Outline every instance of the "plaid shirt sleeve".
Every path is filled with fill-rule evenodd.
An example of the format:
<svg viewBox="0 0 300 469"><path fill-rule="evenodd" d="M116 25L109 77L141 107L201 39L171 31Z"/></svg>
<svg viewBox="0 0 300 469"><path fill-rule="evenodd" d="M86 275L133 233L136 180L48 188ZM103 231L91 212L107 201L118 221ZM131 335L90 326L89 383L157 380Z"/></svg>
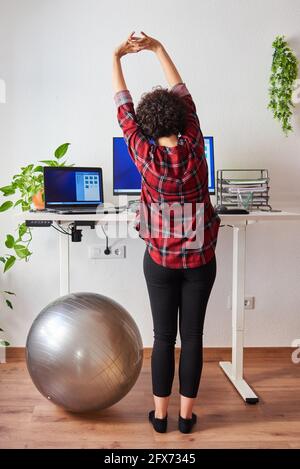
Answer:
<svg viewBox="0 0 300 469"><path fill-rule="evenodd" d="M179 83L170 88L170 92L171 91L179 96L183 99L186 104L187 110L187 124L184 132L184 136L188 139L193 146L197 146L203 147L202 149L204 152L204 141L200 126L199 118L198 117L195 104L191 95L187 88L185 83Z"/></svg>
<svg viewBox="0 0 300 469"><path fill-rule="evenodd" d="M148 139L142 132L137 122L132 98L129 90L122 90L114 94L114 100L117 107L117 118L120 126L123 132L123 135L127 145L129 153L138 170L141 172L150 157L150 151L151 145Z"/></svg>

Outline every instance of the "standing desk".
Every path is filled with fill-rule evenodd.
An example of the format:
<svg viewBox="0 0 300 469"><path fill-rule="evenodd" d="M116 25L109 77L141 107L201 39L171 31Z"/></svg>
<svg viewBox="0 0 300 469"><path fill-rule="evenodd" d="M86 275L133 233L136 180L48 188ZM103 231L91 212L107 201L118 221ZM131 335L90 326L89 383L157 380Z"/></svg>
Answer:
<svg viewBox="0 0 300 469"><path fill-rule="evenodd" d="M232 281L232 357L231 362L227 362L221 361L219 364L224 372L245 402L251 404L257 403L259 399L243 377L244 320L245 274L246 240L246 229L248 225L260 222L271 222L300 221L300 213L296 213L284 211L278 212L272 212L254 211L247 214L234 215L228 214L220 214L221 221L221 225L231 226L233 230L233 258ZM118 214L92 214L94 215L83 214L77 215L40 212L24 212L18 216L22 221L31 220L51 220L56 222L63 228L74 222L78 223L91 222L102 225L109 223L133 223L135 218L135 212L126 211ZM69 248L70 240L70 236L60 233L59 238L60 286L60 295L64 295L70 293L70 252Z"/></svg>

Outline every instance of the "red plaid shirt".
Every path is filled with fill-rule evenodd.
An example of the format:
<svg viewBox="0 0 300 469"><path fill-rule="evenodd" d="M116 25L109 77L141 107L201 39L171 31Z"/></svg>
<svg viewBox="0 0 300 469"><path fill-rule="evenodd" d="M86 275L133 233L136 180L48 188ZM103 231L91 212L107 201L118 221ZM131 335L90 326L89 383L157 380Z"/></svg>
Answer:
<svg viewBox="0 0 300 469"><path fill-rule="evenodd" d="M141 175L142 181L140 203L140 209L137 213L137 222L136 229L140 231L139 236L146 242L150 255L155 262L169 268L188 268L197 267L206 263L213 257L217 241L220 220L211 203L208 188L208 169L204 151L204 141L194 102L184 82L174 85L170 90L183 98L188 108L187 124L184 133L178 136L178 145L174 147L169 147L157 145L143 134L136 121L135 111L131 95L127 89L115 93L114 98L117 108L117 117L132 159ZM197 208L196 203L202 205L203 243L195 249L189 248L187 242L195 237L175 236L171 221L166 229L161 211L157 208L163 204L191 205L193 209L189 226L195 228ZM148 233L141 229L141 214L145 217L143 221L148 227ZM173 224L175 228L174 219L178 220L177 214L173 214ZM179 221L183 225L183 216ZM183 228L183 233L188 233Z"/></svg>

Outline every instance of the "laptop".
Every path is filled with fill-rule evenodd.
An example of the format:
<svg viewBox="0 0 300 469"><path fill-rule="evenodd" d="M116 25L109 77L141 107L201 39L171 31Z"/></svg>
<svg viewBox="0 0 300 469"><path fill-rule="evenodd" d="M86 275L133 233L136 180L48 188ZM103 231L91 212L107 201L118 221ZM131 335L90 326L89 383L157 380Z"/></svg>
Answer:
<svg viewBox="0 0 300 469"><path fill-rule="evenodd" d="M56 167L46 166L44 169L44 187L45 211L67 214L94 214L103 208L104 203L103 192L102 168L86 167Z"/></svg>

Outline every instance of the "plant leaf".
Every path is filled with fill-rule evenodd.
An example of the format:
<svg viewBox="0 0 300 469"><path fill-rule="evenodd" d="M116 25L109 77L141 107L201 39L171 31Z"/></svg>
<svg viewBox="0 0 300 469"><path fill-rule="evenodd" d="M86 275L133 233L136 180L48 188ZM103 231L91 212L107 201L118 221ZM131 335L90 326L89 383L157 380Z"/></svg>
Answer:
<svg viewBox="0 0 300 469"><path fill-rule="evenodd" d="M11 201L7 201L3 203L0 207L0 212L3 212L9 209L13 206L13 202Z"/></svg>
<svg viewBox="0 0 300 469"><path fill-rule="evenodd" d="M22 211L26 211L30 209L30 204L24 201L22 201Z"/></svg>
<svg viewBox="0 0 300 469"><path fill-rule="evenodd" d="M34 168L34 172L43 172L43 167L40 165L39 165Z"/></svg>
<svg viewBox="0 0 300 469"><path fill-rule="evenodd" d="M20 199L14 203L14 207L15 207L22 203L22 199Z"/></svg>
<svg viewBox="0 0 300 469"><path fill-rule="evenodd" d="M9 342L8 342L4 340L0 340L0 346L5 347L9 346L10 345Z"/></svg>
<svg viewBox="0 0 300 469"><path fill-rule="evenodd" d="M8 185L10 186L4 186L0 188L0 190L3 194L5 196L11 195L15 194L15 187L14 189L13 185Z"/></svg>
<svg viewBox="0 0 300 469"><path fill-rule="evenodd" d="M1 256L0 258L0 262L5 263L6 261L5 257Z"/></svg>
<svg viewBox="0 0 300 469"><path fill-rule="evenodd" d="M33 169L34 165L35 164L30 164L25 167L20 168L22 169L22 175L23 175L27 177L29 176Z"/></svg>
<svg viewBox="0 0 300 469"><path fill-rule="evenodd" d="M18 229L19 235L19 237L22 238L27 231L27 227L25 223L23 223L19 225L19 231Z"/></svg>
<svg viewBox="0 0 300 469"><path fill-rule="evenodd" d="M27 247L23 245L19 244L15 244L17 245L14 245L14 249L17 255L22 259L27 257L31 254Z"/></svg>
<svg viewBox="0 0 300 469"><path fill-rule="evenodd" d="M16 257L15 256L12 256L8 257L5 263L4 270L4 272L8 271L14 264L16 260Z"/></svg>
<svg viewBox="0 0 300 469"><path fill-rule="evenodd" d="M6 300L6 305L11 309L13 309L13 306L10 300L6 299L5 302Z"/></svg>
<svg viewBox="0 0 300 469"><path fill-rule="evenodd" d="M13 248L13 247L15 243L14 237L10 234L8 234L6 238L5 245L6 247L10 249Z"/></svg>
<svg viewBox="0 0 300 469"><path fill-rule="evenodd" d="M61 159L66 153L70 144L71 143L65 143L61 145L55 150L54 156L58 159Z"/></svg>
<svg viewBox="0 0 300 469"><path fill-rule="evenodd" d="M14 292L6 291L3 292L10 295L16 295Z"/></svg>

